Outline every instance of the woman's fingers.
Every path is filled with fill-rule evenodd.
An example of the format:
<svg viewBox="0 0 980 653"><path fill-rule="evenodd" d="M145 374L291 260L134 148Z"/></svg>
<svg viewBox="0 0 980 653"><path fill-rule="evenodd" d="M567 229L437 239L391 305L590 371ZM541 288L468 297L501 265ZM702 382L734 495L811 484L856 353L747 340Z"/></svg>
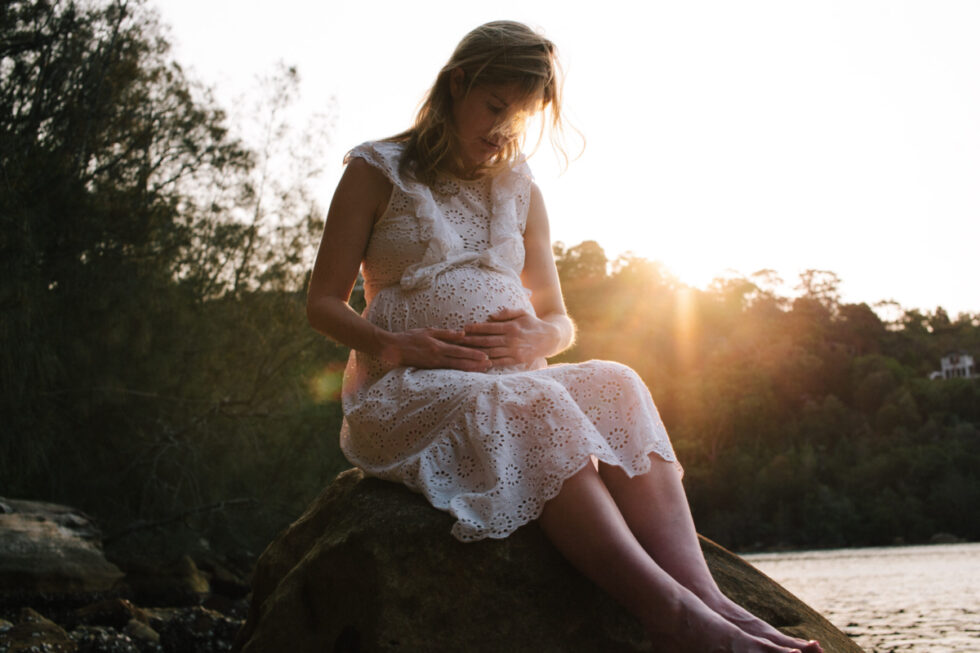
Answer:
<svg viewBox="0 0 980 653"><path fill-rule="evenodd" d="M472 332L468 326L466 337L458 342L465 346L474 348L483 352L497 365L510 364L501 362L505 359L510 360L516 360L516 353L521 344L512 329L505 329L503 324L472 325L476 327ZM488 332L488 335L476 335L474 334Z"/></svg>
<svg viewBox="0 0 980 653"><path fill-rule="evenodd" d="M424 333L429 336L440 340L451 341L457 340L465 336L465 332L462 330L457 330L433 328L423 329Z"/></svg>
<svg viewBox="0 0 980 653"><path fill-rule="evenodd" d="M527 326L522 319L528 317L527 311L516 309L503 309L489 316L489 321L467 325L464 330L466 335L458 343L484 351L495 366L505 366L521 363L524 359L523 349L526 345L527 333Z"/></svg>
<svg viewBox="0 0 980 653"><path fill-rule="evenodd" d="M441 329L426 329L426 335L434 340L435 350L431 359L421 361L421 367L442 367L467 371L485 371L492 366L487 353L481 349L459 343L465 339L464 331Z"/></svg>
<svg viewBox="0 0 980 653"><path fill-rule="evenodd" d="M460 330L429 328L421 328L395 334L394 343L382 358L397 366L424 368L447 368L468 371L486 371L493 365L483 349L465 346L459 342L466 335Z"/></svg>
<svg viewBox="0 0 980 653"><path fill-rule="evenodd" d="M490 358L487 348L492 346L504 344L505 341L501 338L471 337L463 331L458 331L439 329L430 329L427 335L443 343L440 353L450 358L459 358L484 362Z"/></svg>
<svg viewBox="0 0 980 653"><path fill-rule="evenodd" d="M504 308L489 316L488 320L495 321L503 321L516 319L528 314L526 311L521 309Z"/></svg>
<svg viewBox="0 0 980 653"><path fill-rule="evenodd" d="M481 361L487 360L489 357L487 353L479 348L453 345L446 345L441 353L446 357L451 358L456 358Z"/></svg>
<svg viewBox="0 0 980 653"><path fill-rule="evenodd" d="M486 322L470 324L465 327L465 335L472 335L477 334L482 335L495 335L507 333L511 327L510 321L503 321L501 322Z"/></svg>
<svg viewBox="0 0 980 653"><path fill-rule="evenodd" d="M532 358L533 348L529 349L528 335L534 331L521 318L530 317L526 311L517 309L503 309L488 317L489 321L467 325L463 330L431 328L418 329L413 335L422 338L409 348L412 352L402 358L402 364L422 368L448 368L466 371L485 371L492 367L501 367L523 363Z"/></svg>
<svg viewBox="0 0 980 653"><path fill-rule="evenodd" d="M458 358L476 360L484 360L488 358L487 354L479 348L469 346L462 344L458 344L462 339L462 337L452 336L441 337L429 335L434 339L434 349L433 353L438 357Z"/></svg>
<svg viewBox="0 0 980 653"><path fill-rule="evenodd" d="M426 366L455 369L465 371L484 372L491 368L494 364L486 353L480 350L472 348L451 345L447 345L447 349L443 353L444 357L434 364Z"/></svg>
<svg viewBox="0 0 980 653"><path fill-rule="evenodd" d="M506 336L502 335L469 335L469 334L455 342L470 347L485 349L507 346L508 340Z"/></svg>

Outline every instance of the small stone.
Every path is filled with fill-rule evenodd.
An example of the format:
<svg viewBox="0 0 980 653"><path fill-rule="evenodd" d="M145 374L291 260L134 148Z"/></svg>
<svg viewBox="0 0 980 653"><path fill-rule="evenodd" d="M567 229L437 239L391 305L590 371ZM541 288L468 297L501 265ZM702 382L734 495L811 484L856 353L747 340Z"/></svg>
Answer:
<svg viewBox="0 0 980 653"><path fill-rule="evenodd" d="M248 582L242 575L231 569L228 563L214 556L208 556L196 561L198 567L209 575L210 591L232 599L238 599L247 595L250 590Z"/></svg>
<svg viewBox="0 0 980 653"><path fill-rule="evenodd" d="M100 626L87 626L83 625L72 631L71 636L78 646L77 653L148 653L154 649L150 647L142 648L128 636L106 627Z"/></svg>
<svg viewBox="0 0 980 653"><path fill-rule="evenodd" d="M85 606L76 610L74 616L77 624L106 626L121 630L133 619L147 623L148 617L145 612L127 600L117 598L103 601Z"/></svg>
<svg viewBox="0 0 980 653"><path fill-rule="evenodd" d="M201 606L206 608L223 614L229 617L243 620L247 616L248 606L248 602L245 598L241 598L233 600L225 596L217 594L212 594L205 599Z"/></svg>
<svg viewBox="0 0 980 653"><path fill-rule="evenodd" d="M185 653L210 653L214 651L229 650L236 635L242 625L242 621L231 618L200 606L154 611L150 623L160 636L160 643L164 650Z"/></svg>
<svg viewBox="0 0 980 653"><path fill-rule="evenodd" d="M150 558L117 561L126 571L126 583L135 594L138 602L142 605L160 605L183 606L199 604L210 591L209 582L190 556L185 555L175 560L165 561Z"/></svg>
<svg viewBox="0 0 980 653"><path fill-rule="evenodd" d="M30 653L36 651L43 651L47 653L76 653L77 645L64 629L31 608L22 608L16 625L0 633L0 649L6 653Z"/></svg>
<svg viewBox="0 0 980 653"><path fill-rule="evenodd" d="M939 532L931 536L930 541L931 544L956 544L965 542L965 540L947 532Z"/></svg>
<svg viewBox="0 0 980 653"><path fill-rule="evenodd" d="M132 618L125 627L124 633L135 640L156 644L160 644L160 635L151 627L147 623Z"/></svg>

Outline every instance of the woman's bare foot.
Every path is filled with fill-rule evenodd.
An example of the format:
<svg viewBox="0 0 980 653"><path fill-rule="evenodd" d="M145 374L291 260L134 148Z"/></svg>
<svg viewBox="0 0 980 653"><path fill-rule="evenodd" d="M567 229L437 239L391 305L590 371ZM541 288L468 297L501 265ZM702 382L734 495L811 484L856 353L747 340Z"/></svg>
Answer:
<svg viewBox="0 0 980 653"><path fill-rule="evenodd" d="M778 645L800 650L803 653L824 653L819 643L815 640L809 641L787 635L781 632L722 594L718 597L706 600L706 604L727 620L745 632L758 637L764 638Z"/></svg>
<svg viewBox="0 0 980 653"><path fill-rule="evenodd" d="M673 653L803 653L801 648L794 646L784 646L764 637L758 636L745 631L697 599L682 603L675 616L657 615L645 625L652 638L659 646L657 650Z"/></svg>

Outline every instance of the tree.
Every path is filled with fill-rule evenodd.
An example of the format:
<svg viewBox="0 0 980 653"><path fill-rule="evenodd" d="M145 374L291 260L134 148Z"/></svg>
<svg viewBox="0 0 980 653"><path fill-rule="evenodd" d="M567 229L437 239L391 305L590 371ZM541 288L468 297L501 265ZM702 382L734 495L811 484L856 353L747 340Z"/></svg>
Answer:
<svg viewBox="0 0 980 653"><path fill-rule="evenodd" d="M66 428L65 411L52 410L52 404L91 408L91 392L121 384L128 358L120 343L145 341L153 310L172 289L168 288L194 254L196 228L213 216L188 209L190 198L180 191L189 184L228 177L231 171L251 166L250 155L226 134L222 111L198 99L179 68L166 60L167 44L160 36L154 16L139 3L116 2L102 6L23 1L4 4L0 90L0 202L4 252L0 328L5 343L20 343L4 347L0 390L11 437L4 443L5 472L14 477L32 472L53 442L43 434Z"/></svg>
<svg viewBox="0 0 980 653"><path fill-rule="evenodd" d="M817 301L832 313L836 308L840 298L839 288L841 281L836 273L824 270L808 269L800 274L800 283L795 289L803 291L803 297L809 299Z"/></svg>
<svg viewBox="0 0 980 653"><path fill-rule="evenodd" d="M589 240L566 249L562 243L555 243L556 264L558 265L560 277L571 285L594 285L605 279L607 275L608 260L601 246L597 242Z"/></svg>
<svg viewBox="0 0 980 653"><path fill-rule="evenodd" d="M289 517L294 503L305 501L339 459L335 443L315 437L322 429L340 426L336 401L316 402L308 385L346 351L323 343L306 324L302 311L306 260L323 224L318 209L305 192L310 166L290 178L268 163L286 139L282 117L297 79L294 70L277 73L261 116L270 136L254 150L233 134L224 111L172 61L155 15L140 1L91 4L22 1L4 3L0 33L0 218L3 273L0 277L0 423L0 472L5 492L69 501L113 521L173 514L265 489L267 501L237 530L260 537ZM294 461L297 445L313 455Z"/></svg>

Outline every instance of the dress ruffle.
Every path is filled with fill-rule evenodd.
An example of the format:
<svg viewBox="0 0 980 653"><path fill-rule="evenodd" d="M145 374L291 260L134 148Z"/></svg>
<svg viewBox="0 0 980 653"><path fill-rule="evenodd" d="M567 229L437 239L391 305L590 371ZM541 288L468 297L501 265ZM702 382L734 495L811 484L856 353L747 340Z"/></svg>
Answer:
<svg viewBox="0 0 980 653"><path fill-rule="evenodd" d="M466 266L478 266L512 275L518 279L523 266L524 248L518 221L517 195L527 192L533 179L529 167L523 157L518 163L492 178L491 192L492 206L491 247L483 252L466 252L462 239L447 223L427 186L402 175L400 169L404 145L397 142L377 141L364 143L352 149L345 157L345 163L354 158L362 158L382 172L391 183L409 197L413 203L422 239L427 242L427 248L421 261L406 268L400 280L401 289L408 290L426 288L431 285L435 277L449 269Z"/></svg>

